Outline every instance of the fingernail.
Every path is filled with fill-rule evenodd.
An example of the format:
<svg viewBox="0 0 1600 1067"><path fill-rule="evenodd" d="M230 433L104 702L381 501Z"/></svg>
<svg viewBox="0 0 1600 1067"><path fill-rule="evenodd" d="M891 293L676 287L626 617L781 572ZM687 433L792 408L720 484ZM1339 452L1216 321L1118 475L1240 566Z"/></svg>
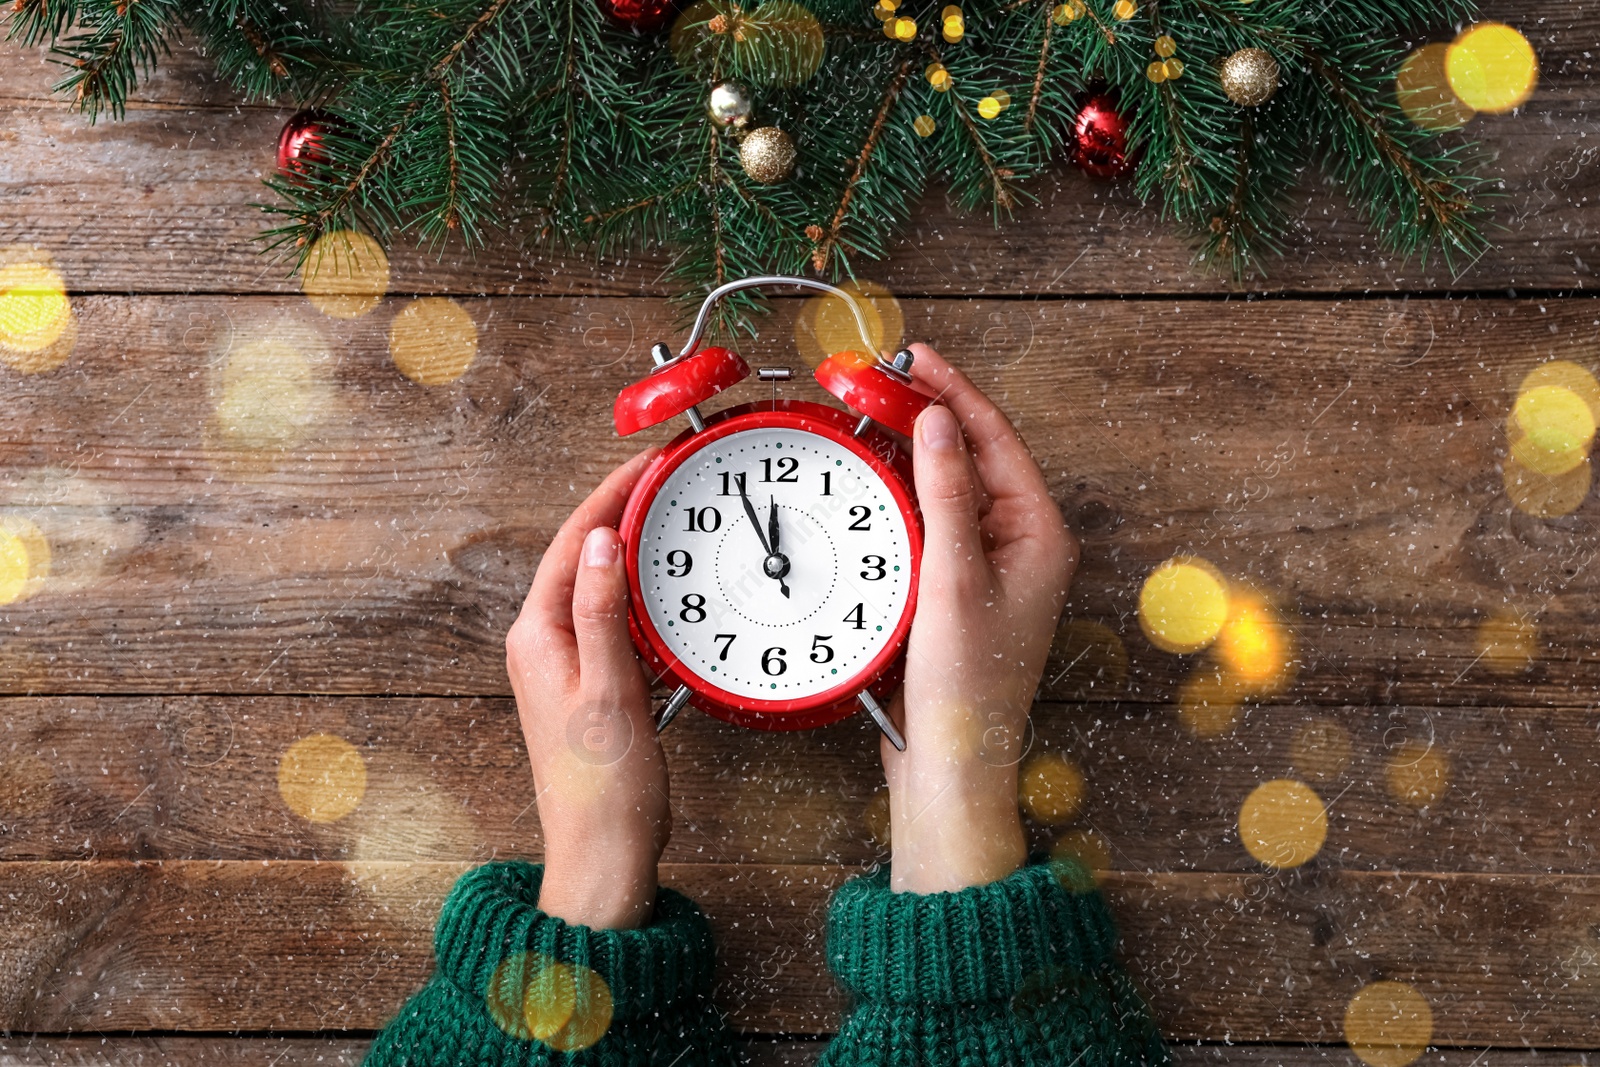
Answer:
<svg viewBox="0 0 1600 1067"><path fill-rule="evenodd" d="M621 544L616 532L608 528L599 527L590 531L584 542L583 559L585 565L593 567L607 567L613 565L621 559Z"/></svg>
<svg viewBox="0 0 1600 1067"><path fill-rule="evenodd" d="M927 409L919 423L921 443L930 449L938 451L956 449L960 444L960 428L953 414L946 408L941 405L934 405Z"/></svg>

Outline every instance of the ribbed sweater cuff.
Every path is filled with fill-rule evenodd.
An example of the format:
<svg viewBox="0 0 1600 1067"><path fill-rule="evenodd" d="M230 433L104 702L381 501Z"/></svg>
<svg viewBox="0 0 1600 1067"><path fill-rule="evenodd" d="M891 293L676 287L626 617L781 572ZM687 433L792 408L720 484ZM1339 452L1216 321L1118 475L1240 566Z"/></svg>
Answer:
<svg viewBox="0 0 1600 1067"><path fill-rule="evenodd" d="M713 970L713 949L709 926L692 900L665 887L658 890L651 924L638 930L605 930L573 925L541 911L537 905L543 867L523 862L499 862L479 867L462 876L445 902L434 938L439 973L481 1004L497 966L515 953L530 952L592 968L608 985L616 1021L655 1016L680 1003L707 996Z"/></svg>
<svg viewBox="0 0 1600 1067"><path fill-rule="evenodd" d="M997 882L954 892L923 895L891 892L887 868L847 883L837 892L830 909L828 940L829 961L841 985L859 1001L886 1001L904 1004L967 1004L1013 998L1030 982L1059 967L1090 974L1112 961L1116 936L1110 915L1099 893L1085 890L1086 881L1071 864L1049 863L1028 866Z"/></svg>

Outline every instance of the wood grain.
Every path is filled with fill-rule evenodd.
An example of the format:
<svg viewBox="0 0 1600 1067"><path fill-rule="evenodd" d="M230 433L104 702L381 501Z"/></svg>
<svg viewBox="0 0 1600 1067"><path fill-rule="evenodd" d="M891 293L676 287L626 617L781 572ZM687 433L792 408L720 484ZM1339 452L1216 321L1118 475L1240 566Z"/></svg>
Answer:
<svg viewBox="0 0 1600 1067"><path fill-rule="evenodd" d="M46 1035L16 1035L0 1040L0 1067L189 1067L193 1065L269 1064L274 1067L357 1067L369 1042L365 1037L301 1037L119 1036L96 1038L81 1038ZM1179 1045L1172 1050L1174 1067L1360 1067L1361 1062L1347 1047L1319 1046ZM1423 1067L1582 1067L1597 1062L1592 1053L1530 1050L1444 1050L1431 1050L1415 1062ZM826 1043L820 1040L748 1039L738 1042L739 1062L747 1067L808 1067L816 1063Z"/></svg>
<svg viewBox="0 0 1600 1067"><path fill-rule="evenodd" d="M322 318L300 298L124 298L80 298L78 350L59 370L6 380L0 399L0 490L9 512L32 518L53 546L52 575L37 595L1 608L0 690L12 693L310 692L481 695L505 693L502 641L544 546L566 515L614 464L677 428L616 439L609 408L651 339L673 333L657 301L498 298L464 301L482 333L478 360L459 383L428 389L400 377L387 357L387 330L400 299L353 323ZM1548 358L1592 360L1593 309L1586 299L1442 302L1394 300L1228 302L904 301L908 336L936 338L1012 416L1035 452L1084 551L1068 617L1112 631L1099 678L1058 660L1047 676L1052 698L1169 702L1194 663L1152 649L1133 620L1138 588L1152 567L1176 552L1196 553L1281 601L1299 649L1292 699L1330 704L1589 705L1600 695L1600 675L1591 669L1600 507L1592 497L1570 517L1545 521L1518 513L1502 488L1506 417L1523 374ZM267 423L224 432L227 363L265 337L302 368L295 379L262 378L247 400ZM1531 669L1497 677L1480 659L1476 626L1496 611L1522 612L1541 628ZM796 364L792 321L798 302L785 301L768 334L744 347L751 361ZM729 393L728 403L772 395L749 383ZM786 396L822 397L810 383L796 383Z"/></svg>
<svg viewBox="0 0 1600 1067"><path fill-rule="evenodd" d="M29 698L0 701L0 858L13 860L116 859L297 859L335 861L481 861L495 856L539 854L541 836L523 741L509 700L274 698ZM1045 849L1060 835L1090 829L1107 845L1112 868L1121 871L1259 871L1237 837L1239 805L1260 782L1284 776L1308 780L1329 806L1330 830L1316 869L1539 873L1595 871L1600 819L1592 784L1600 774L1600 714L1581 710L1256 707L1225 737L1205 740L1180 727L1172 708L1039 706L1031 752L1065 754L1081 767L1088 787L1082 813L1064 826L1034 825L1034 844ZM862 721L795 735L759 735L687 713L667 736L675 833L666 858L678 864L865 864L882 855L868 831L867 810L883 783L873 731ZM351 814L332 823L309 822L288 808L277 784L281 758L296 740L323 732L355 744L366 767L364 794ZM1418 759L1407 743L1426 745L1449 766L1446 790L1430 804L1392 794L1389 775ZM1320 752L1295 751L1308 726L1331 728Z"/></svg>
<svg viewBox="0 0 1600 1067"><path fill-rule="evenodd" d="M1592 1043L1600 996L1596 915L1600 913L1600 876L1461 876L1304 870L1282 875L1192 874L1112 875L1105 885L1124 933L1125 955L1170 1039L1283 1043L1340 1041L1344 1005L1361 986L1380 979L1410 982L1429 1000L1438 1044L1570 1048ZM431 926L441 899L463 866L440 863L175 862L138 863L0 863L0 889L13 919L0 929L0 1024L10 1030L210 1031L375 1029L429 971ZM833 866L670 865L663 878L700 901L719 936L720 1001L740 1031L788 1034L830 1032L841 1004L821 961L825 898L849 871Z"/></svg>
<svg viewBox="0 0 1600 1067"><path fill-rule="evenodd" d="M932 191L886 263L865 265L867 274L908 295L1285 292L1573 289L1593 286L1593 238L1600 226L1600 178L1589 137L1598 100L1592 46L1600 36L1600 13L1566 0L1491 0L1483 12L1522 28L1540 54L1543 82L1530 104L1515 117L1479 118L1467 132L1483 145L1486 172L1505 195L1492 203L1494 250L1473 264L1403 261L1381 252L1355 211L1314 181L1294 193L1289 206L1296 223L1286 255L1269 263L1268 276L1240 286L1191 265L1191 247L1123 185L1109 186L1064 169L1033 187L1041 202L997 230L986 216L960 218ZM38 243L54 251L76 291L283 292L295 287L283 266L258 257L256 241L277 132L292 108L244 107L212 80L206 60L181 47L153 81L136 93L125 121L90 125L48 94L60 73L39 50L0 49L0 99L13 103L12 119L0 125L6 150L0 158L0 242ZM476 256L395 250L397 292L662 294L664 256L642 255L593 267L586 261L542 261L508 239ZM120 205L117 210L85 210L85 205Z"/></svg>

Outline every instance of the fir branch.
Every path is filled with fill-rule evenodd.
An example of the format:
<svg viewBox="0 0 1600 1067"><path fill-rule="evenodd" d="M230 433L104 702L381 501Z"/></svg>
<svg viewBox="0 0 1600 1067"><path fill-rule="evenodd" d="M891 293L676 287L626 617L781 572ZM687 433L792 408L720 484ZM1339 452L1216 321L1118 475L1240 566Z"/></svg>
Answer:
<svg viewBox="0 0 1600 1067"><path fill-rule="evenodd" d="M1179 191L1187 195L1195 195L1201 184L1196 169L1197 152L1188 128L1181 116L1176 92L1170 83L1163 83L1156 88L1160 104L1161 112L1172 140L1172 153L1163 167L1164 176L1175 183Z"/></svg>
<svg viewBox="0 0 1600 1067"><path fill-rule="evenodd" d="M320 206L298 213L298 223L269 231L264 235L269 251L291 242L298 250L297 263L303 263L317 237L326 232L333 223L353 218L353 205L366 182L375 175L386 161L405 128L420 107L420 100L412 100L400 119L391 126L387 133L371 151L351 178L337 186L332 199ZM294 208L276 209L290 214ZM276 185L280 191L288 191L283 185Z"/></svg>
<svg viewBox="0 0 1600 1067"><path fill-rule="evenodd" d="M720 199L717 195L717 189L723 182L718 165L719 134L712 128L708 138L707 164L710 181L708 198L711 215L711 225L714 285L719 286L726 281L724 261L723 223Z"/></svg>
<svg viewBox="0 0 1600 1067"><path fill-rule="evenodd" d="M1209 237L1205 246L1204 258L1214 262L1221 258L1227 258L1234 278L1241 277L1254 259L1256 244L1263 236L1252 215L1250 207L1254 191L1254 168L1256 160L1255 127L1251 111L1246 110L1241 117L1234 186L1227 202L1208 224Z"/></svg>
<svg viewBox="0 0 1600 1067"><path fill-rule="evenodd" d="M839 197L837 209L821 242L812 253L812 265L819 274L825 270L832 250L838 244L841 230L845 222L851 202L872 158L887 119L905 84L915 60L909 56L900 64L881 99L864 144L856 158L855 166Z"/></svg>
<svg viewBox="0 0 1600 1067"><path fill-rule="evenodd" d="M1014 176L1014 172L999 165L984 140L983 134L972 119L958 93L952 90L949 94L951 105L985 175L992 192L996 209L1009 211L1015 205L1015 198L1006 181ZM938 60L938 52L932 52L934 59Z"/></svg>
<svg viewBox="0 0 1600 1067"><path fill-rule="evenodd" d="M576 86L578 26L573 12L574 0L567 0L566 33L563 46L564 52L559 81L555 83L555 92L563 94L563 118L559 125L560 146L557 152L555 167L542 213L544 217L538 237L540 241L548 241L555 232L556 223L555 218L563 197L572 159L572 142L574 110L573 94Z"/></svg>
<svg viewBox="0 0 1600 1067"><path fill-rule="evenodd" d="M469 43L502 13L509 0L494 0L445 53L428 73L428 80L438 81L442 78Z"/></svg>
<svg viewBox="0 0 1600 1067"><path fill-rule="evenodd" d="M79 21L82 0L13 0L12 9L8 17L9 25L7 39L15 40L29 47L47 40L53 42L66 33L69 28Z"/></svg>
<svg viewBox="0 0 1600 1067"><path fill-rule="evenodd" d="M460 212L458 200L460 184L461 161L458 149L456 120L448 81L441 76L439 83L443 122L445 127L448 174L444 200L440 210L446 228L453 230L459 227Z"/></svg>
<svg viewBox="0 0 1600 1067"><path fill-rule="evenodd" d="M289 70L282 56L270 44L258 26L241 13L236 19L234 24L240 33L259 58L264 62L275 77L286 80L289 76Z"/></svg>
<svg viewBox="0 0 1600 1067"><path fill-rule="evenodd" d="M1314 72L1345 113L1364 134L1370 146L1404 181L1416 199L1419 216L1415 221L1427 228L1436 230L1441 237L1465 250L1475 243L1475 232L1466 219L1473 209L1472 201L1464 195L1449 196L1443 190L1444 183L1433 179L1421 172L1414 157L1395 139L1381 117L1348 87L1344 79L1319 52L1308 48L1303 54Z"/></svg>
<svg viewBox="0 0 1600 1067"><path fill-rule="evenodd" d="M1054 22L1052 9L1047 2L1040 7L1043 16L1044 24L1039 51L1039 56L1023 128L1026 133L1032 134L1045 84L1045 76L1050 52L1051 40Z"/></svg>

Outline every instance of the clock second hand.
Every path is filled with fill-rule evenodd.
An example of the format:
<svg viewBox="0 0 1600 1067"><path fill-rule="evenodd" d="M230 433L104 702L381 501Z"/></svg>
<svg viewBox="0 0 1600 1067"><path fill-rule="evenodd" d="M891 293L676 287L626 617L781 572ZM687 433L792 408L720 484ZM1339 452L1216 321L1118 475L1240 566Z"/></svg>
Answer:
<svg viewBox="0 0 1600 1067"><path fill-rule="evenodd" d="M747 495L745 474L741 472L736 479L742 503L748 519L759 540L766 555L763 562L763 571L767 576L778 580L782 594L788 599L790 591L783 579L789 571L789 560L776 552L776 525L775 502L773 506L774 510L769 516L769 529L774 533L774 540L770 541L768 537L763 531L753 505Z"/></svg>

